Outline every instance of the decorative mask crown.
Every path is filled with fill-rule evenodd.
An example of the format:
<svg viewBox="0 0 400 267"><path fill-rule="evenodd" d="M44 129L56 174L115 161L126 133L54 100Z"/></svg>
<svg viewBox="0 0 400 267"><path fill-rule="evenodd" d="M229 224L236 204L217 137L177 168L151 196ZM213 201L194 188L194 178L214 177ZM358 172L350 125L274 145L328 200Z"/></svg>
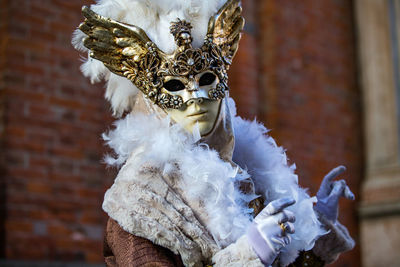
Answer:
<svg viewBox="0 0 400 267"><path fill-rule="evenodd" d="M178 17L178 22L172 22L171 24L170 31L173 36L178 47L185 47L187 44L191 44L192 41L191 32L192 27L191 24L185 21L181 21Z"/></svg>
<svg viewBox="0 0 400 267"><path fill-rule="evenodd" d="M177 48L173 54L166 54L155 45L141 28L119 22L100 16L87 7L83 7L82 12L86 19L78 28L88 36L84 39L84 44L90 51L90 57L100 60L111 72L127 78L151 100L162 108L170 108L179 109L183 104L183 98L178 95L170 94L167 90L163 90L166 77L171 76L186 77L189 81L196 75L205 71L212 71L218 78L218 82L215 87L208 91L208 98L215 100L222 99L228 89L227 80L227 70L237 50L241 31L244 25L244 20L241 14L240 0L229 0L209 22L208 32L201 48L192 48L191 24L181 19L171 23L170 32L174 37Z"/></svg>

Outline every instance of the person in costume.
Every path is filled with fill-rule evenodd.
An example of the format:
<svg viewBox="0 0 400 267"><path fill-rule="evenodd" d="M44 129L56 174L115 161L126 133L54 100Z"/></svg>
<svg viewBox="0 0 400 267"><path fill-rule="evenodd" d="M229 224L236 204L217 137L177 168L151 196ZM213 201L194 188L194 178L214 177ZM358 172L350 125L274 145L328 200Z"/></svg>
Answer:
<svg viewBox="0 0 400 267"><path fill-rule="evenodd" d="M339 254L353 248L354 242L345 227L337 222L339 197L355 198L343 180L333 180L344 171L344 167L335 168L324 178L316 197L310 197L299 185L294 166L289 166L284 152L267 133L266 128L257 122L245 120L236 115L235 104L229 96L227 71L237 50L244 21L239 0L209 0L205 1L183 0L166 1L158 0L99 0L96 4L82 9L85 20L74 34L73 43L77 49L90 53L82 68L83 73L93 81L107 80L106 98L110 101L115 116L122 118L115 123L115 129L103 136L116 155L106 157L107 164L121 167L113 184L104 197L103 208L110 218L106 227L104 253L107 266L320 266L335 261Z"/></svg>

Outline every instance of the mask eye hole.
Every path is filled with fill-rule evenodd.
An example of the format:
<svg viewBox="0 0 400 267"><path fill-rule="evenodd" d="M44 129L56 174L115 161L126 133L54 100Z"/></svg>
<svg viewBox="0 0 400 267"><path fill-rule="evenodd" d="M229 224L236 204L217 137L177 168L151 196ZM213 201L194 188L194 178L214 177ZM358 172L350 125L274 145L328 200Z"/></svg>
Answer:
<svg viewBox="0 0 400 267"><path fill-rule="evenodd" d="M169 91L172 92L174 92L182 90L186 87L185 86L181 81L174 79L172 79L165 83L164 84L164 88Z"/></svg>
<svg viewBox="0 0 400 267"><path fill-rule="evenodd" d="M203 74L200 79L199 82L199 86L204 86L209 85L213 83L215 81L216 77L214 74L208 72L208 73Z"/></svg>

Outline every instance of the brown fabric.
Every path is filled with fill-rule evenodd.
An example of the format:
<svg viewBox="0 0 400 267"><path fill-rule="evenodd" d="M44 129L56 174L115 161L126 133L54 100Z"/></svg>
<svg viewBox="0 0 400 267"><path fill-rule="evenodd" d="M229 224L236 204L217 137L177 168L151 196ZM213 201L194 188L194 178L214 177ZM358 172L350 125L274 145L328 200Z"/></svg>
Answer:
<svg viewBox="0 0 400 267"><path fill-rule="evenodd" d="M295 261L287 266L288 267L323 267L325 266L325 262L320 258L313 253L311 249L310 251L301 251ZM280 262L278 257L274 262L273 261L272 267L284 267Z"/></svg>
<svg viewBox="0 0 400 267"><path fill-rule="evenodd" d="M135 236L123 230L116 221L109 218L105 233L103 254L105 259L106 266L111 267L134 267L138 266L151 267L171 267L175 266L179 267L184 266L179 255L174 254L166 248L153 244L150 240ZM290 264L289 267L300 267L304 266L313 267L322 267L325 265L322 260L310 251L306 252L302 251L294 263ZM278 260L272 265L281 267Z"/></svg>
<svg viewBox="0 0 400 267"><path fill-rule="evenodd" d="M151 267L162 267L183 266L180 256L175 254L163 247L153 244L150 240L135 236L123 230L116 221L109 218L105 233L103 255L104 253L105 262L108 267L134 267L138 266Z"/></svg>
<svg viewBox="0 0 400 267"><path fill-rule="evenodd" d="M321 267L325 266L325 265L324 261L317 256L310 250L311 251L301 251L296 259L294 263L291 264L287 267L301 267L305 266L312 267Z"/></svg>
<svg viewBox="0 0 400 267"><path fill-rule="evenodd" d="M318 256L328 264L332 263L338 258L341 253L351 250L355 245L354 241L351 237L346 227L342 225L338 221L334 223L327 219L324 215L319 215L319 219L325 227L330 232L322 236L317 240L312 250L314 254Z"/></svg>

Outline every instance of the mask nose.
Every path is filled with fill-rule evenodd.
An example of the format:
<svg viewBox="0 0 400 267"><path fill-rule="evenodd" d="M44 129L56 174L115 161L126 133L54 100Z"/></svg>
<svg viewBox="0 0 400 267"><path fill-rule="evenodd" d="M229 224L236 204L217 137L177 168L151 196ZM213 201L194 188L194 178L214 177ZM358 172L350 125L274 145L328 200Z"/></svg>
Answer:
<svg viewBox="0 0 400 267"><path fill-rule="evenodd" d="M200 104L200 103L204 102L204 99L208 98L208 91L204 90L201 88L199 86L198 82L194 80L192 80L186 85L186 89L184 92L184 101L186 101L186 105L190 105L194 103Z"/></svg>
<svg viewBox="0 0 400 267"><path fill-rule="evenodd" d="M199 85L195 80L194 82L193 80L189 82L188 85L187 90L190 92L194 92L199 91Z"/></svg>
<svg viewBox="0 0 400 267"><path fill-rule="evenodd" d="M197 104L201 104L203 102L203 98L199 97L201 98L192 98L190 99L186 102L188 106L196 103Z"/></svg>
<svg viewBox="0 0 400 267"><path fill-rule="evenodd" d="M202 92L198 91L189 91L189 99L195 99L203 97L203 96Z"/></svg>
<svg viewBox="0 0 400 267"><path fill-rule="evenodd" d="M195 103L197 104L201 104L203 101L201 92L199 90L199 86L197 82L192 80L188 85L188 89L187 90L190 94L188 102L187 100L187 105L190 105Z"/></svg>

